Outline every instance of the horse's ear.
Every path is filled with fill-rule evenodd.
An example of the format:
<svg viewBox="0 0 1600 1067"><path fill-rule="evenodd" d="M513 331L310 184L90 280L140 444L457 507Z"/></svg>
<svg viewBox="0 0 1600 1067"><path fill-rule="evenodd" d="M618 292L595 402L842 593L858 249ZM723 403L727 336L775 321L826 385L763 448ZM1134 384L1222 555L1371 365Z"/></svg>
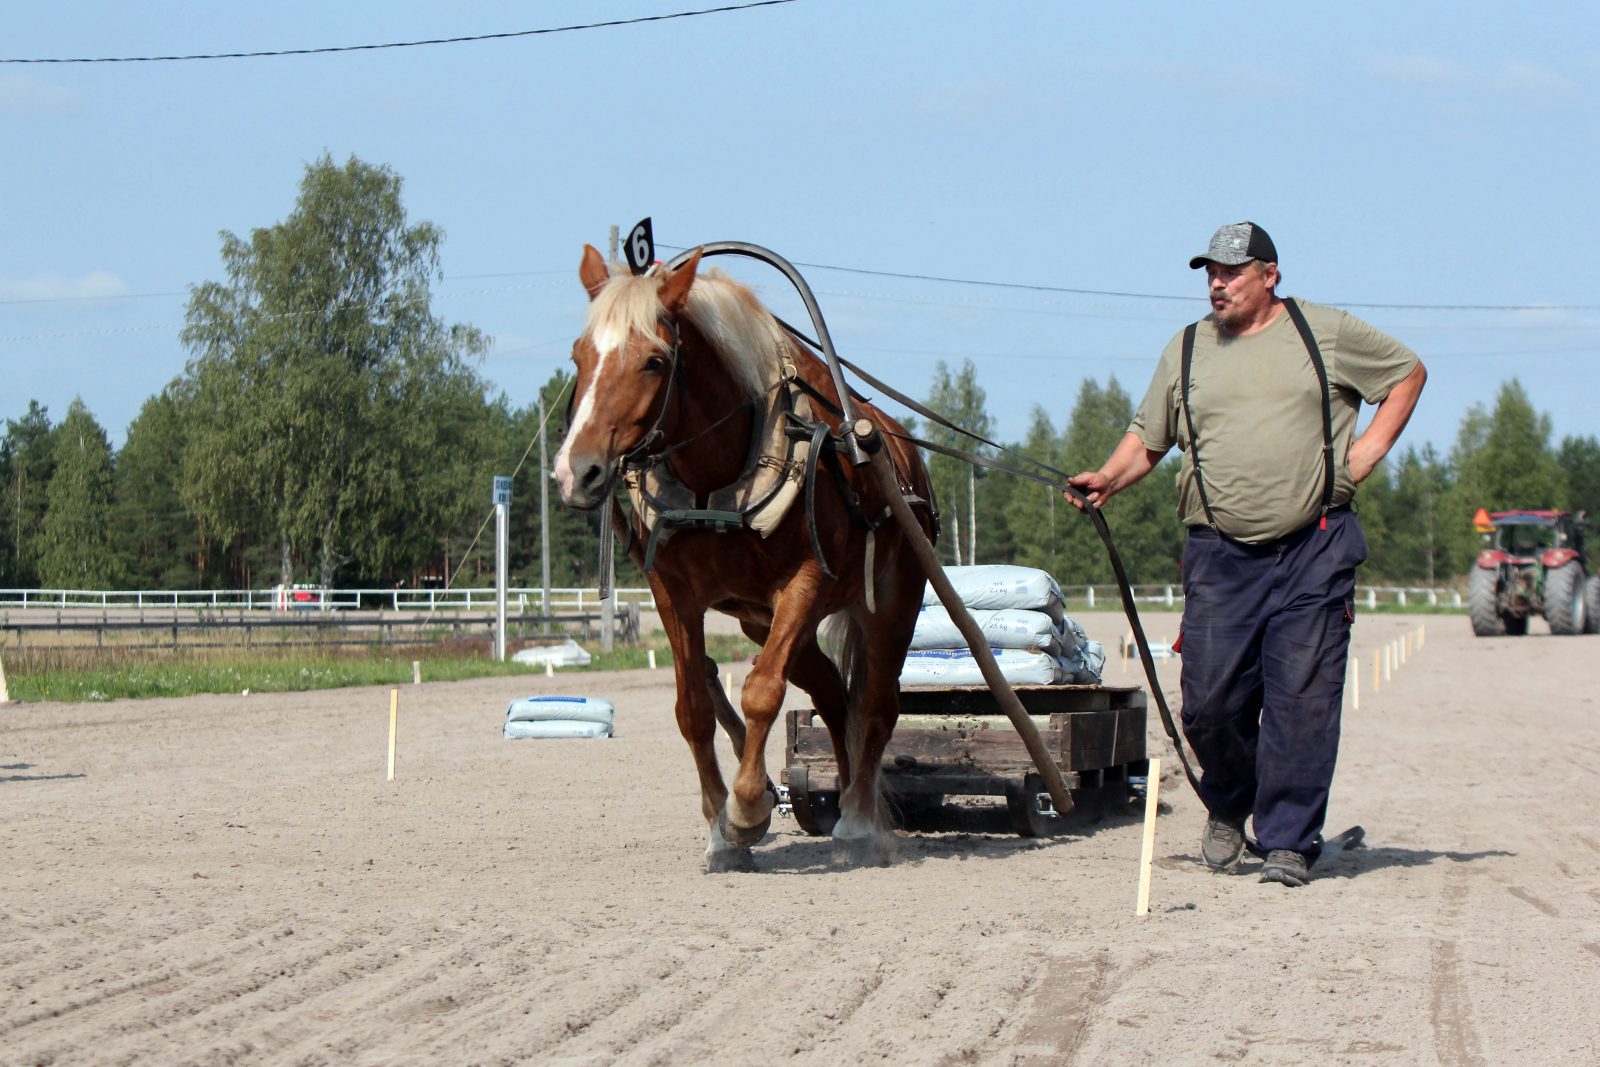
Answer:
<svg viewBox="0 0 1600 1067"><path fill-rule="evenodd" d="M609 271L601 254L591 245L585 244L579 271L580 278L591 300L595 299L609 279Z"/></svg>
<svg viewBox="0 0 1600 1067"><path fill-rule="evenodd" d="M697 249L686 263L663 281L660 292L660 300L667 313L674 317L681 313L687 298L688 293L695 279L697 268L702 256L703 249Z"/></svg>

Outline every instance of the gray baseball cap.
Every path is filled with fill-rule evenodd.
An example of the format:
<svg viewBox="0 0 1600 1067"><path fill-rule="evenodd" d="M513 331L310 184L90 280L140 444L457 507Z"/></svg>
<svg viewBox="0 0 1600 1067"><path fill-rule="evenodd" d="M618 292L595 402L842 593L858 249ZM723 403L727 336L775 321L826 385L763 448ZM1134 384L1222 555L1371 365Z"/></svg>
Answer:
<svg viewBox="0 0 1600 1067"><path fill-rule="evenodd" d="M1239 223L1224 225L1215 232L1206 253L1193 257L1189 262L1191 269L1198 269L1208 262L1229 266L1235 266L1254 260L1276 263L1278 258L1274 244L1264 229L1249 220Z"/></svg>

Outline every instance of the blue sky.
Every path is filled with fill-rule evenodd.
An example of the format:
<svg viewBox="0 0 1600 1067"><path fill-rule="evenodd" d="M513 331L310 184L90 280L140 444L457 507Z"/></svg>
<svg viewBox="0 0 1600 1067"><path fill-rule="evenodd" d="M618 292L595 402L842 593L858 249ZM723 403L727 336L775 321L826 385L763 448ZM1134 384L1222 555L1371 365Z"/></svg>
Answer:
<svg viewBox="0 0 1600 1067"><path fill-rule="evenodd" d="M662 246L735 239L763 244L804 266L841 352L908 392L925 395L935 362L973 359L1002 438L1021 439L1036 404L1062 425L1083 379L1116 377L1138 398L1171 334L1204 312L1202 278L1185 265L1219 223L1255 218L1276 238L1288 295L1345 306L1417 348L1433 374L1407 441L1449 447L1463 413L1517 374L1559 435L1600 433L1600 291L1596 285L1600 14L1581 4L1346 4L1319 14L1307 6L797 1L779 6L632 26L463 44L281 58L88 65L0 65L0 417L18 417L34 397L58 420L80 395L118 444L143 401L184 370L179 333L189 285L223 277L217 234L276 224L291 210L304 166L324 153L388 165L403 177L407 211L446 230L435 312L496 338L480 372L521 406L565 359L585 306L575 273L582 245L649 214ZM321 3L62 3L8 13L0 58L157 55L324 47L515 31L707 8L711 0ZM777 275L722 260L795 322L799 308ZM984 286L855 273L836 268L1003 283Z"/></svg>

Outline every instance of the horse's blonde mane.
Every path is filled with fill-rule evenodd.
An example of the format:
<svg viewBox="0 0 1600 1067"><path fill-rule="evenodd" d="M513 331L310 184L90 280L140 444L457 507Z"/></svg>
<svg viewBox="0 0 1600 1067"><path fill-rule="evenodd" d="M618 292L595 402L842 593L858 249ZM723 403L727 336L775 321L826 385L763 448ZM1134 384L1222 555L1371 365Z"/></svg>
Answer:
<svg viewBox="0 0 1600 1067"><path fill-rule="evenodd" d="M715 348L728 371L750 396L760 395L776 384L781 374L785 337L779 325L748 288L714 268L700 269L690 290L684 315ZM623 338L635 332L653 339L663 350L666 346L655 332L661 310L659 291L663 278L658 274L632 276L625 267L613 263L610 267L612 276L590 306L586 331L591 336L611 335Z"/></svg>

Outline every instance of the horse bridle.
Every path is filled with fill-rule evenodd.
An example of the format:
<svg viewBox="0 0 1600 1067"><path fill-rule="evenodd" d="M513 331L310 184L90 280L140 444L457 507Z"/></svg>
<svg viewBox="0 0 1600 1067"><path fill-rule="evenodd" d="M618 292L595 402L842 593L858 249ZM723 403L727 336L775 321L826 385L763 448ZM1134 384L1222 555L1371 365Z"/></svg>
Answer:
<svg viewBox="0 0 1600 1067"><path fill-rule="evenodd" d="M666 329L670 340L667 350L669 364L667 386L662 395L661 402L650 427L633 445L620 454L616 462L618 470L647 468L657 462L666 452L650 453L665 437L662 426L670 406L680 373L680 339L677 323L663 312L658 318L658 325ZM577 389L568 394L565 421L570 429L577 398Z"/></svg>
<svg viewBox="0 0 1600 1067"><path fill-rule="evenodd" d="M746 409L754 409L757 398L750 398L740 402L697 434L666 447L661 447L666 437L662 426L684 373L682 369L680 332L676 321L663 312L658 318L658 325L667 331L670 341L668 349L669 366L668 370L669 378L653 423L636 443L620 454L617 462L619 471L648 469L714 431ZM769 393L784 385L786 377L769 389Z"/></svg>
<svg viewBox="0 0 1600 1067"><path fill-rule="evenodd" d="M666 438L662 426L671 405L680 374L680 335L677 321L663 312L658 317L658 325L666 330L669 338L667 352L669 364L667 384L654 420L649 428L636 443L619 455L618 470L645 469L659 461L664 452L650 452Z"/></svg>

